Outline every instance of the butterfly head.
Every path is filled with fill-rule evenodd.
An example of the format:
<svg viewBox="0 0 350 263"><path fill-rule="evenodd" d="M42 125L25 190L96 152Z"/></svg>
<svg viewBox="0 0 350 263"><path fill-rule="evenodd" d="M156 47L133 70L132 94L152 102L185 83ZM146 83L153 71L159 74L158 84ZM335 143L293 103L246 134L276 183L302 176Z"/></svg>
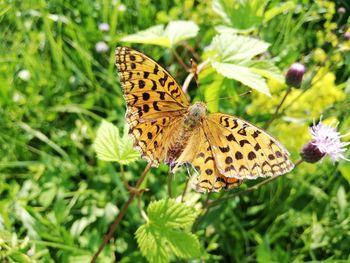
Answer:
<svg viewBox="0 0 350 263"><path fill-rule="evenodd" d="M185 117L184 122L185 126L189 129L193 129L198 126L202 119L206 116L206 112L207 108L206 104L202 102L198 102L189 107L188 112Z"/></svg>

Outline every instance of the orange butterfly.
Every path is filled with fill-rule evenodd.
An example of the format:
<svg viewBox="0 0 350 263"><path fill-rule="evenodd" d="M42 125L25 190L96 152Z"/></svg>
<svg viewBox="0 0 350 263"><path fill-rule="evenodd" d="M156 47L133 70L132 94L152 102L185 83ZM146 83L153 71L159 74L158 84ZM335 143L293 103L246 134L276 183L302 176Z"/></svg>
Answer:
<svg viewBox="0 0 350 263"><path fill-rule="evenodd" d="M200 102L190 105L180 86L168 72L152 59L137 51L126 47L116 47L116 62L127 105L126 119L129 126L129 133L132 137L135 146L141 153L143 158L147 160L156 168L162 160L168 164L172 172L185 164L191 164L198 173L195 189L199 191L218 191L223 188L230 189L236 187L245 179L254 179L258 177L274 176L286 173L293 169L294 165L289 159L289 153L278 141L261 129L248 122L237 117L221 113L207 113L205 102Z"/></svg>

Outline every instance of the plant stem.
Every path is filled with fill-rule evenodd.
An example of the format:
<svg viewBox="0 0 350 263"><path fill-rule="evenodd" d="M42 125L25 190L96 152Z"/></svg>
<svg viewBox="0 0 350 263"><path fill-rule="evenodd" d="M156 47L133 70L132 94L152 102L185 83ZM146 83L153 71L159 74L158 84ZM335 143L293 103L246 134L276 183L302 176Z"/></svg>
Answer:
<svg viewBox="0 0 350 263"><path fill-rule="evenodd" d="M267 129L270 125L276 118L278 114L280 109L290 92L292 88L291 86L288 86L288 89L286 91L284 96L279 104L276 109L273 115L272 116L266 124L265 123L264 129Z"/></svg>
<svg viewBox="0 0 350 263"><path fill-rule="evenodd" d="M169 198L172 198L172 186L173 172L172 174L169 170L168 181L167 179L168 194Z"/></svg>
<svg viewBox="0 0 350 263"><path fill-rule="evenodd" d="M191 81L194 76L194 74L192 71L187 77L184 82L182 88L182 89L186 94L186 92ZM198 75L200 71L201 72L209 63L209 60L206 60L204 61L198 65L196 74Z"/></svg>
<svg viewBox="0 0 350 263"><path fill-rule="evenodd" d="M104 237L103 241L98 250L94 255L90 262L92 263L96 262L97 259L99 255L110 240L116 229L120 223L122 219L126 213L131 203L135 197L138 193L138 191L137 191L141 184L144 180L147 174L151 167L151 163L148 163L143 172L132 191L130 191L130 195L128 200L127 201L124 205L113 224L110 227L108 232Z"/></svg>
<svg viewBox="0 0 350 263"><path fill-rule="evenodd" d="M184 200L187 190L188 184L190 179L189 177L186 181L185 185L181 198L181 202L184 202Z"/></svg>
<svg viewBox="0 0 350 263"><path fill-rule="evenodd" d="M180 55L178 54L175 48L173 48L172 51L175 57L180 64L184 69L185 71L189 71L189 68L182 59Z"/></svg>

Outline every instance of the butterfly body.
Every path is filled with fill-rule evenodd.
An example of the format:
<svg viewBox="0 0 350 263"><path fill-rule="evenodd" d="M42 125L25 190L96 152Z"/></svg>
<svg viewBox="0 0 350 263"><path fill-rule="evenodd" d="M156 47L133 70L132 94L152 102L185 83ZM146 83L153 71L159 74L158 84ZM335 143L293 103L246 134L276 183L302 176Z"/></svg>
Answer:
<svg viewBox="0 0 350 263"><path fill-rule="evenodd" d="M191 130L192 130L198 126L204 118L206 116L206 112L207 108L206 104L202 102L198 102L189 107L189 109L184 118L184 125L186 129Z"/></svg>
<svg viewBox="0 0 350 263"><path fill-rule="evenodd" d="M116 61L127 104L127 111L126 118L129 125L129 131L135 146L141 153L142 157L156 166L162 161L170 165L171 171L175 172L178 168L186 164L191 164L196 171L197 181L194 188L199 191L219 191L223 189L231 189L238 186L245 179L254 179L258 177L275 176L290 171L294 166L288 157L289 153L278 141L261 129L248 122L237 117L221 113L207 113L206 103L200 102L190 105L180 86L170 74L157 63L142 53L126 47L117 47L116 52Z"/></svg>

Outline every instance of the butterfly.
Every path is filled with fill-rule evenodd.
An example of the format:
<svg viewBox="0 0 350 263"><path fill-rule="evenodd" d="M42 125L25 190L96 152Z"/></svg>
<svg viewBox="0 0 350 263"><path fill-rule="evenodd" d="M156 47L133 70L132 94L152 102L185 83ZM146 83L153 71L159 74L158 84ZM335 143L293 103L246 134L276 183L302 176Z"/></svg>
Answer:
<svg viewBox="0 0 350 263"><path fill-rule="evenodd" d="M115 60L127 105L126 120L129 126L129 133L133 140L134 145L140 152L142 157L156 167L163 161L169 165L172 172L185 165L192 165L196 173L196 182L194 187L197 191L204 192L218 191L237 187L246 179L254 179L259 177L276 176L286 173L293 169L294 165L290 160L288 151L275 139L266 132L245 120L223 113L207 113L206 103L198 102L191 105L181 87L176 81L165 69L152 59L142 53L127 47L116 47Z"/></svg>

